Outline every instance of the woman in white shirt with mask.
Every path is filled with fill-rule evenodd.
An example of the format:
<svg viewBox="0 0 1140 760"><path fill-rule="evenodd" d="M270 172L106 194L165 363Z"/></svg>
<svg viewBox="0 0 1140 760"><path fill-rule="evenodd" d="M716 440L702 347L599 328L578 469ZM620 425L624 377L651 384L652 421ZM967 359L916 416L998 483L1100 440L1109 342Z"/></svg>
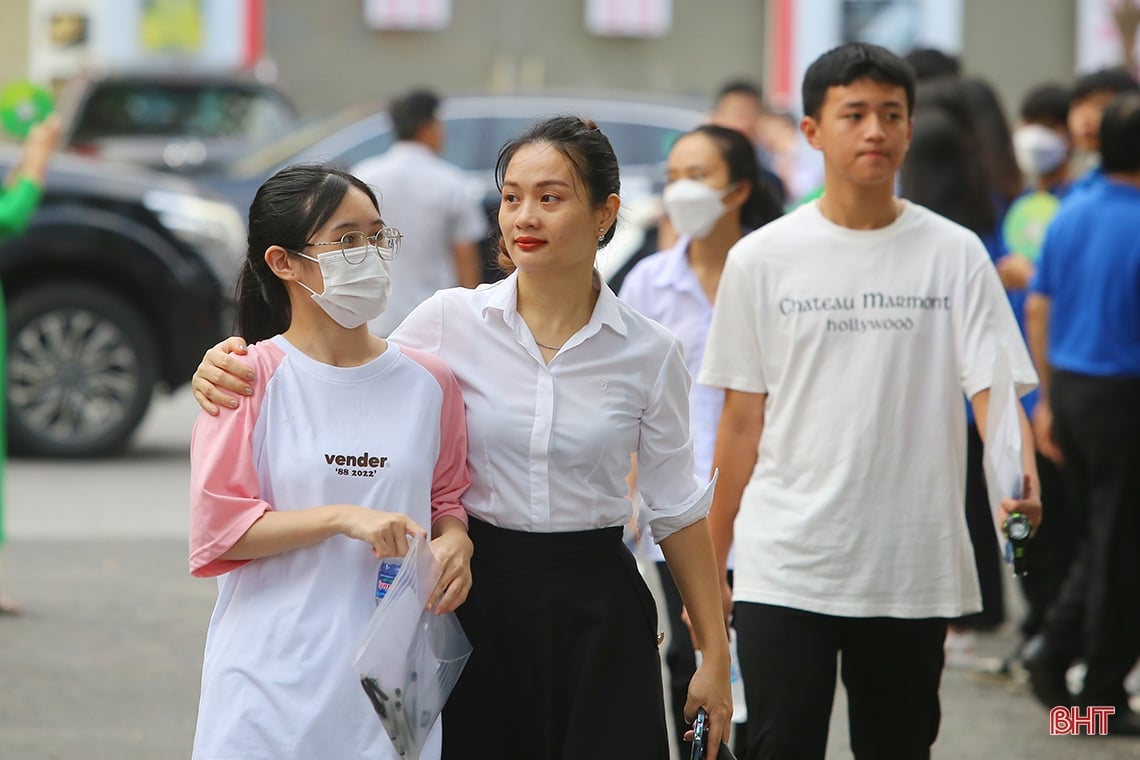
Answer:
<svg viewBox="0 0 1140 760"><path fill-rule="evenodd" d="M506 754L542 760L614 757L656 760L668 756L654 602L621 538L630 515L626 481L631 454L636 454L649 528L660 544L703 645L704 659L690 682L685 711L690 720L702 706L710 713L710 754L728 734L731 710L728 649L711 541L705 519L713 491L709 479L696 477L688 421L689 378L680 342L661 326L619 301L594 270L595 252L612 238L620 202L618 163L609 142L596 125L575 117L556 117L536 124L501 150L496 171L502 194L499 213L501 262L514 271L503 281L474 290L443 290L420 305L390 337L392 341L438 354L457 376L467 406L471 487L464 499L474 546L472 592L458 613L475 650L444 712L444 759L496 760ZM248 367L224 350L241 350L241 341L232 339L209 352L194 380L195 395L207 411L218 412L212 399L237 404L218 387L249 394Z"/></svg>
<svg viewBox="0 0 1140 760"><path fill-rule="evenodd" d="M716 292L729 249L745 234L781 215L781 209L761 192L755 152L748 139L734 129L705 124L676 139L667 159L667 184L663 197L665 210L680 239L673 246L647 257L633 268L623 281L618 297L642 313L662 324L681 340L688 370L695 379L703 357ZM665 598L671 633L666 646L666 661L669 668L672 717L679 739L685 722L682 714L688 683L696 667L694 648L682 617L682 601L659 547L645 541L647 557L655 561ZM697 477L709 477L725 391L693 384L688 401Z"/></svg>

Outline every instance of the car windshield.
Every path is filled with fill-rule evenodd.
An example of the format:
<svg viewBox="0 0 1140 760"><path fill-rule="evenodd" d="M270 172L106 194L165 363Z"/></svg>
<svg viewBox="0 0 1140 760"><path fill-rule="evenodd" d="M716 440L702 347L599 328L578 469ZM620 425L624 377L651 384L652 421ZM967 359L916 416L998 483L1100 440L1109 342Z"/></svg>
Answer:
<svg viewBox="0 0 1140 760"><path fill-rule="evenodd" d="M347 169L366 159L380 155L394 142L394 134L382 103L368 103L355 106L303 123L279 138L259 148L231 166L229 175L241 177L267 176L283 165L300 161L327 161ZM469 103L448 113L448 102L441 115L445 132L444 158L464 170L491 176L500 147L539 119L565 111L566 105L528 104L513 107L514 113L503 113L503 104L489 101L475 109ZM604 105L605 113L598 116L599 125L609 138L623 167L657 166L664 160L677 137L700 122L701 114L684 112L657 119L637 116L624 118L610 105Z"/></svg>
<svg viewBox="0 0 1140 760"><path fill-rule="evenodd" d="M260 147L232 165L228 173L238 177L267 175L283 164L306 160L310 153L322 151L320 147L326 140L383 111L380 105L361 105L342 110L333 114L310 119L301 123L280 137ZM320 160L326 160L347 166L340 157L339 149L346 146L337 145L333 148L331 154L320 155ZM392 140L389 128L384 128L385 144L376 153L382 152ZM366 130L362 130L362 134L367 134Z"/></svg>
<svg viewBox="0 0 1140 760"><path fill-rule="evenodd" d="M286 102L275 93L256 89L223 84L178 86L125 82L102 84L87 100L79 116L72 140L76 143L112 137L192 137L203 139L234 137L256 140L268 139L280 133L292 120L292 113Z"/></svg>
<svg viewBox="0 0 1140 760"><path fill-rule="evenodd" d="M499 149L508 141L524 132L527 128L547 114L538 114L527 117L458 117L445 120L446 138L444 157L464 169L478 171L489 171L494 169ZM674 141L689 128L630 122L617 119L598 119L599 126L609 139L621 166L652 165L664 161ZM549 115L560 113L556 108Z"/></svg>

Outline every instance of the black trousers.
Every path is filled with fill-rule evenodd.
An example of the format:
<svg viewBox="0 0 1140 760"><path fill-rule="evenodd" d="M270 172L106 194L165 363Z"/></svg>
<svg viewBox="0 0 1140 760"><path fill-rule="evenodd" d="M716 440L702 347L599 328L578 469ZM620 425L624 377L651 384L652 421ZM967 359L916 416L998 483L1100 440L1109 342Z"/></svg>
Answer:
<svg viewBox="0 0 1140 760"><path fill-rule="evenodd" d="M947 627L945 619L852 618L823 615L784 607L749 603L736 603L734 617L748 710L747 749L739 760L824 760L839 657L841 675L847 691L851 748L857 760L927 760L937 735L941 716L938 692L943 664L943 644Z"/></svg>
<svg viewBox="0 0 1140 760"><path fill-rule="evenodd" d="M1053 462L1038 454L1036 460L1045 520L1035 533L1026 555L1027 574L1018 579L1029 609L1019 628L1025 640L1041 631L1047 611L1057 598L1075 559L1078 543L1083 531L1062 472ZM983 631L995 629L1005 621L1003 574L1012 571L1002 556L1005 544L997 538L992 511L989 504L983 465L984 445L974 424L968 430L966 491L966 514L982 596L983 611L949 621L951 625Z"/></svg>
<svg viewBox="0 0 1140 760"><path fill-rule="evenodd" d="M1025 557L1027 574L1018 578L1028 609L1020 627L1023 638L1027 640L1042 630L1047 612L1058 598L1066 578L1072 568L1083 531L1080 511L1072 499L1061 468L1038 453L1036 463L1039 477L1044 519L1032 538Z"/></svg>
<svg viewBox="0 0 1140 760"><path fill-rule="evenodd" d="M457 613L474 650L443 712L443 759L448 760L581 760L661 760L669 755L659 654L656 604L617 528L570 533L528 533L497 528L472 518L468 529L474 545L472 591Z"/></svg>
<svg viewBox="0 0 1140 760"><path fill-rule="evenodd" d="M948 621L954 626L983 631L994 630L1005 621L1003 582L1003 560L992 513L989 503L983 465L984 446L975 424L969 424L967 432L967 459L965 493L965 512L975 560L975 566L980 585L983 609L979 612Z"/></svg>
<svg viewBox="0 0 1140 760"><path fill-rule="evenodd" d="M1055 371L1050 391L1056 436L1063 455L1066 482L1071 486L1071 502L1085 506L1084 539L1058 599L1047 615L1043 630L1048 653L1068 659L1083 655L1088 667L1080 701L1087 705L1126 705L1124 679L1140 655L1140 446L1140 378L1106 378Z"/></svg>

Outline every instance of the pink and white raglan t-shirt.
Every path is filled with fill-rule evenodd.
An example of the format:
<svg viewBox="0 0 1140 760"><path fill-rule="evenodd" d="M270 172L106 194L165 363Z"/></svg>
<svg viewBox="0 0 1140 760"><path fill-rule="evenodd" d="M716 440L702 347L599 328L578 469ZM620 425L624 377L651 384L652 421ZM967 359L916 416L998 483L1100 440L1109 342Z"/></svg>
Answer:
<svg viewBox="0 0 1140 760"><path fill-rule="evenodd" d="M459 499L469 484L464 406L456 380L438 357L390 344L382 355L361 367L332 367L309 358L280 335L249 347L248 362L258 375L253 397L215 417L202 413L193 429L191 452L190 569L196 577L218 576L218 598L207 635L194 754L195 760L307 758L398 758L352 667L353 650L373 611L378 562L367 543L339 535L314 545L252 561L222 560L221 556L268 510L286 511L342 503L407 514L426 528L445 514L467 521ZM440 720L421 757L439 757Z"/></svg>

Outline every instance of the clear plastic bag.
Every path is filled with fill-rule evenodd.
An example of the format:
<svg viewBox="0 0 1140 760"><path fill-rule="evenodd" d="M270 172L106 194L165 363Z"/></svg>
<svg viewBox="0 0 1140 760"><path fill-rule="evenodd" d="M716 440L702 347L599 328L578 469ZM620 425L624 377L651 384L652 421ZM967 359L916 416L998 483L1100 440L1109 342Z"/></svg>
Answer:
<svg viewBox="0 0 1140 760"><path fill-rule="evenodd" d="M399 755L410 760L418 760L426 740L473 650L454 612L438 616L425 608L440 573L425 536L410 540L410 549L384 598L379 602L358 645L354 661L364 689Z"/></svg>

